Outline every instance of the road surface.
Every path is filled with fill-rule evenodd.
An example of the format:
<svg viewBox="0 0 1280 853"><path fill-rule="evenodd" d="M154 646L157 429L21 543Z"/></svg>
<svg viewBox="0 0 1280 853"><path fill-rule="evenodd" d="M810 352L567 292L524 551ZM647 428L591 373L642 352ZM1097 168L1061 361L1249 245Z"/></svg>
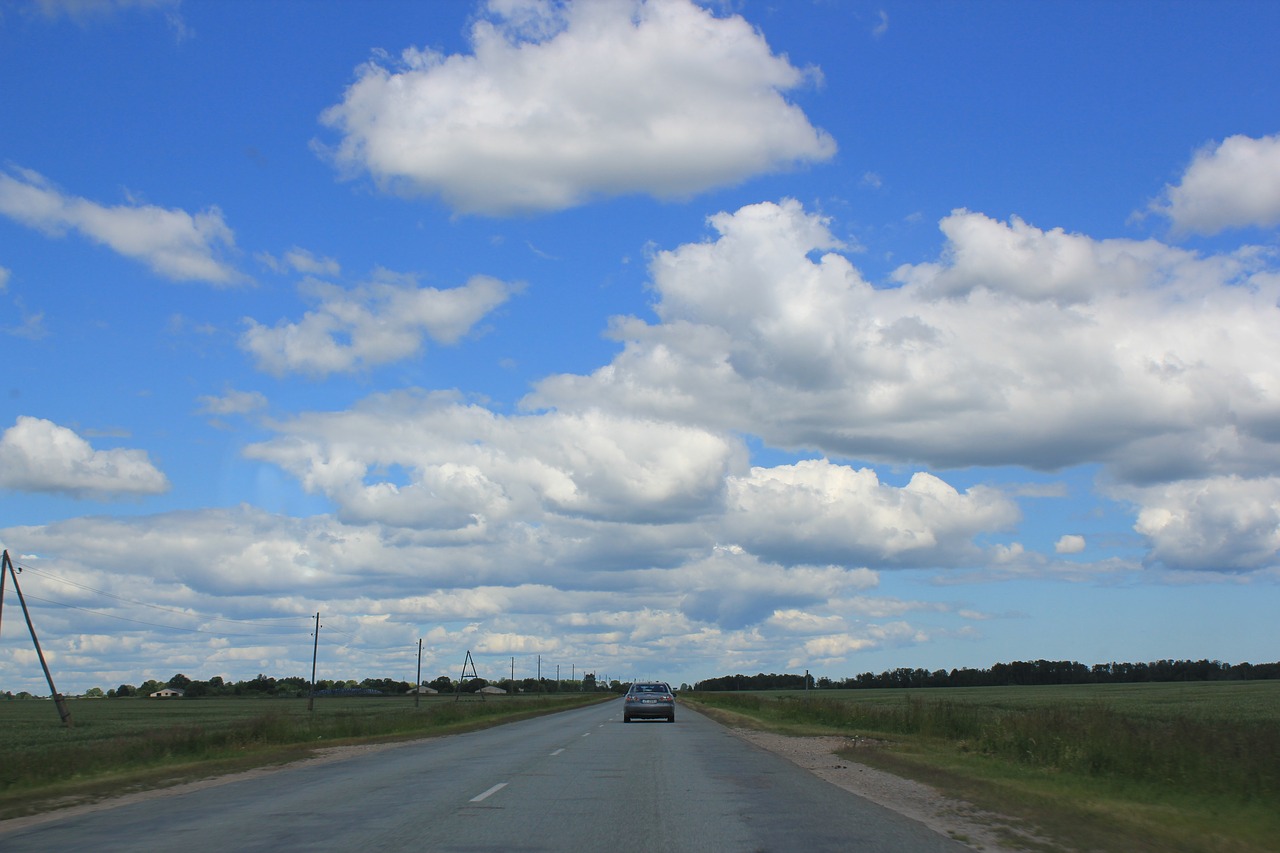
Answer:
<svg viewBox="0 0 1280 853"><path fill-rule="evenodd" d="M0 849L8 853L60 850L124 851L370 851L415 850L514 853L518 851L629 851L763 852L875 851L879 853L959 853L969 848L821 780L790 762L743 741L721 726L679 704L675 725L662 721L622 723L622 701L611 702L466 734L416 741L327 763L300 764L253 778L14 828L0 822Z"/></svg>

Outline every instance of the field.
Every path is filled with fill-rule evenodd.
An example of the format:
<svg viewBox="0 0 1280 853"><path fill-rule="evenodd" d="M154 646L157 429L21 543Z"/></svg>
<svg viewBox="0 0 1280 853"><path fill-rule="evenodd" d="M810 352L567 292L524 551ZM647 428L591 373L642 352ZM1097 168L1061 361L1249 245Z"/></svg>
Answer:
<svg viewBox="0 0 1280 853"><path fill-rule="evenodd" d="M306 699L260 698L223 698L187 700L107 699L68 700L74 726L62 727L53 702L34 700L0 702L0 819L140 789L169 785L227 772L304 758L318 746L427 736L479 727L598 701L602 694L565 694L554 696L504 696L455 702L452 697L423 697L417 707L412 697L366 697L316 698L313 712L308 712Z"/></svg>
<svg viewBox="0 0 1280 853"><path fill-rule="evenodd" d="M683 698L735 720L794 734L843 734L860 739L848 758L929 782L947 792L994 811L1017 817L1059 843L1049 849L1144 851L1280 851L1280 681L1255 681L988 688L698 693Z"/></svg>

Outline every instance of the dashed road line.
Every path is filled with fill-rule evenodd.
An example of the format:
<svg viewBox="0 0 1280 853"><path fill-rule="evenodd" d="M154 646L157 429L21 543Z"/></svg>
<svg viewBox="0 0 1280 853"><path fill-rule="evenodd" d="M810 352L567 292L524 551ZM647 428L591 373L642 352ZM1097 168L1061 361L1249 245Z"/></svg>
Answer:
<svg viewBox="0 0 1280 853"><path fill-rule="evenodd" d="M470 802L475 803L483 801L503 788L507 786L507 781L493 786L484 792L470 799Z"/></svg>

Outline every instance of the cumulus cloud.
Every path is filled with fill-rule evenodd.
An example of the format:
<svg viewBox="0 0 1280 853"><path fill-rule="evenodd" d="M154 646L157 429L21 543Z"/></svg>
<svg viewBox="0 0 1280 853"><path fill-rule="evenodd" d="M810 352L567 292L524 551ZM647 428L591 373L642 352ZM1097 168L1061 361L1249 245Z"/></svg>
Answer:
<svg viewBox="0 0 1280 853"><path fill-rule="evenodd" d="M1268 227L1280 224L1280 134L1258 138L1236 135L1198 151L1177 186L1168 186L1161 198L1152 204L1151 209L1170 218L1175 232L1211 235L1227 229L1253 226Z"/></svg>
<svg viewBox="0 0 1280 853"><path fill-rule="evenodd" d="M304 296L319 304L298 322L283 321L268 327L249 317L239 342L242 349L254 356L260 369L277 376L300 372L320 379L328 374L360 371L417 355L426 337L442 344L455 344L482 319L523 287L479 274L460 287L441 290L433 287L418 287L412 277L379 271L373 280L350 290L311 278L301 287Z"/></svg>
<svg viewBox="0 0 1280 853"><path fill-rule="evenodd" d="M1083 536L1074 534L1068 534L1060 537L1055 544L1055 552L1059 554L1075 554L1080 553L1086 548L1086 541Z"/></svg>
<svg viewBox="0 0 1280 853"><path fill-rule="evenodd" d="M719 238L655 253L650 264L660 323L616 317L610 331L625 347L611 363L588 376L554 375L539 383L525 405L571 408L590 404L760 436L772 447L813 449L830 456L949 467L1012 464L1047 470L1101 460L1126 481L1150 481L1209 473L1257 473L1280 461L1280 320L1280 276L1257 254L1203 257L1153 241L1100 240L958 210L941 222L948 243L939 262L900 267L896 287L873 288L845 258L823 219L790 201L750 206L710 218Z"/></svg>
<svg viewBox="0 0 1280 853"><path fill-rule="evenodd" d="M101 498L116 495L146 495L163 493L170 488L166 476L153 466L144 451L119 449L97 450L73 431L46 420L20 415L14 424L0 436L0 488L25 492L58 493Z"/></svg>
<svg viewBox="0 0 1280 853"><path fill-rule="evenodd" d="M348 412L306 414L278 426L279 437L247 448L250 457L271 462L296 475L305 488L333 500L343 518L425 529L478 528L512 519L535 524L549 515L644 523L683 520L708 511L721 499L726 472L742 464L746 454L738 443L698 429L675 424L628 420L599 412L503 417L476 405L464 405L448 394L421 395L396 393L373 396Z"/></svg>
<svg viewBox="0 0 1280 853"><path fill-rule="evenodd" d="M653 253L650 264L658 323L631 317L613 318L609 333L624 346L612 362L589 375L551 375L523 403L565 411L591 406L761 438L768 446L815 451L833 457L946 467L1020 465L1047 471L1099 463L1110 481L1135 487L1139 507L1157 484L1202 481L1245 484L1270 476L1280 461L1280 278L1269 254L1251 251L1203 256L1153 240L1098 239L958 209L939 223L947 242L939 260L899 267L889 288L872 286L849 261L825 219L790 200L753 205L709 218L716 238ZM838 522L823 513L818 489L805 498L810 548L841 543L870 564L911 559L911 550L887 551L902 536L923 542L947 530L918 515L895 536L876 537L861 517L837 536ZM951 495L955 544L980 529L1000 529L1015 517L1006 503L987 494ZM1240 508L1229 500L1238 486L1221 486L1222 511L1199 516L1216 530L1234 529L1223 513L1250 512L1248 488L1240 484ZM1184 564L1194 549L1166 544L1171 532L1150 530L1158 560ZM731 496L752 493L735 481ZM1243 563L1214 557L1224 567Z"/></svg>
<svg viewBox="0 0 1280 853"><path fill-rule="evenodd" d="M1134 529L1149 540L1148 562L1177 570L1243 572L1280 566L1280 477L1245 478L1229 476L1175 482L1139 489L1119 489L1116 494L1142 505Z"/></svg>
<svg viewBox="0 0 1280 853"><path fill-rule="evenodd" d="M876 586L877 576L869 570L811 566L787 568L761 560L739 548L721 546L705 559L692 562L678 569L681 612L692 620L713 623L723 628L732 630L763 622L780 610L789 610L817 604L850 592Z"/></svg>
<svg viewBox="0 0 1280 853"><path fill-rule="evenodd" d="M234 236L217 207L193 214L181 210L134 204L107 207L86 199L65 194L36 172L18 169L9 174L0 173L0 214L52 236L60 236L71 230L122 255L141 262L162 277L179 281L201 281L222 285L243 281L243 276L224 258L234 247Z"/></svg>
<svg viewBox="0 0 1280 853"><path fill-rule="evenodd" d="M407 193L437 195L461 212L492 214L563 209L595 197L639 193L672 199L833 156L836 144L783 95L814 77L772 52L762 36L739 16L719 17L687 0L572 1L564 3L490 3L471 31L472 54L444 56L429 50L407 49L397 61L383 55L362 67L341 101L324 112L322 121L343 135L331 157L348 173L368 172L381 186Z"/></svg>
<svg viewBox="0 0 1280 853"><path fill-rule="evenodd" d="M882 483L874 471L832 464L826 460L813 460L771 468L753 468L748 477L730 477L726 532L752 552L783 563L816 562L886 566L951 564L974 558L973 536L1010 527L1020 517L1017 509L1006 497L990 489L976 488L963 495L937 477L920 471L901 489Z"/></svg>

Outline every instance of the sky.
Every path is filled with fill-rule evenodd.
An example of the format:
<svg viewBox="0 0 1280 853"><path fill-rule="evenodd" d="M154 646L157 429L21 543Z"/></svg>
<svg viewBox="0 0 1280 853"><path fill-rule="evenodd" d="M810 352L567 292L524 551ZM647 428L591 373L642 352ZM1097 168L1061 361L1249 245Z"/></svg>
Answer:
<svg viewBox="0 0 1280 853"><path fill-rule="evenodd" d="M951 670L1016 660L1274 662L1280 559L1280 4L1261 2L761 2L491 0L487 2L119 0L9 0L0 9L0 528L58 689L69 694L152 679L310 675L317 612L316 677L414 679L422 641L422 679L460 675L468 651L480 676L658 678L677 683L734 673L805 672L836 679L901 667ZM49 693L9 581L0 620L0 690Z"/></svg>

